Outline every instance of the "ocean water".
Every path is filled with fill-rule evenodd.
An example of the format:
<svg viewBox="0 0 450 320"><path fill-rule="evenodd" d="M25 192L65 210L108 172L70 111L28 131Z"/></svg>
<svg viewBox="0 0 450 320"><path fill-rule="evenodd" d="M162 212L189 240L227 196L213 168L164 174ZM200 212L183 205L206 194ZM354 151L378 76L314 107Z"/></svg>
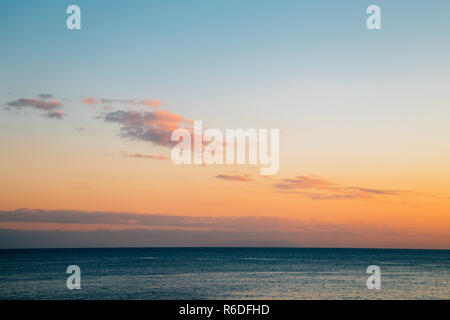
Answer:
<svg viewBox="0 0 450 320"><path fill-rule="evenodd" d="M294 248L106 248L102 249L52 249L0 250L0 299L450 299L450 250L338 249ZM68 290L66 285L67 277L66 270L69 265L78 265L81 270L81 290ZM369 265L378 265L381 270L381 290L369 290L366 285L368 275L365 271Z"/></svg>

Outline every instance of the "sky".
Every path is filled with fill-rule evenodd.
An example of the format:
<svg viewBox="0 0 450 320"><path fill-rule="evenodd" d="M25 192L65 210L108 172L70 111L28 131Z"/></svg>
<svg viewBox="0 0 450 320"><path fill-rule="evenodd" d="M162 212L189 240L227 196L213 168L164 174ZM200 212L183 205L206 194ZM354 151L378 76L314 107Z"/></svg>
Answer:
<svg viewBox="0 0 450 320"><path fill-rule="evenodd" d="M2 1L0 15L0 178L0 239L3 247L89 246L88 238L96 239L95 246L153 246L188 245L366 247L450 249L450 38L449 1L394 1L205 1L9 1ZM237 128L280 129L280 166L277 175L261 176L257 165L174 165L170 158L170 133L177 128L190 125L195 120L202 120L205 127L223 130ZM81 7L81 30L66 29L66 8L73 3ZM366 8L374 3L381 8L381 30L366 29Z"/></svg>

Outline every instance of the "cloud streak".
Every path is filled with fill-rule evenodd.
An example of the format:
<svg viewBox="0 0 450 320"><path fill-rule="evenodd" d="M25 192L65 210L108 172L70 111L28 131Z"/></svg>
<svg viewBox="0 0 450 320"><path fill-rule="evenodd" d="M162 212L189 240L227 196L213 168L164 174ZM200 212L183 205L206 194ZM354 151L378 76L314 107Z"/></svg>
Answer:
<svg viewBox="0 0 450 320"><path fill-rule="evenodd" d="M273 186L281 192L302 195L314 200L327 200L350 199L363 199L375 196L401 196L414 193L412 191L402 190L377 189L362 187L344 187L325 179L315 176L302 176L304 175L293 178L280 180L282 181Z"/></svg>
<svg viewBox="0 0 450 320"><path fill-rule="evenodd" d="M22 108L23 107L28 107L41 110L48 111L57 109L63 106L61 104L59 101L55 100L51 100L49 101L32 98L22 98L11 102L8 102L7 105L9 106Z"/></svg>
<svg viewBox="0 0 450 320"><path fill-rule="evenodd" d="M53 98L53 95L51 94L44 94L42 93L37 96L41 99L45 99L44 100Z"/></svg>
<svg viewBox="0 0 450 320"><path fill-rule="evenodd" d="M248 182L254 181L251 179L249 175L227 175L221 174L214 177L229 181Z"/></svg>
<svg viewBox="0 0 450 320"><path fill-rule="evenodd" d="M105 98L99 99L95 97L89 97L82 100L84 104L92 105L96 105L100 103L103 104L114 104L135 105L139 105L148 107L152 108L156 108L159 106L160 102L159 100L153 99L150 100L148 99L137 100L133 99L113 99Z"/></svg>
<svg viewBox="0 0 450 320"><path fill-rule="evenodd" d="M122 156L130 158L147 159L162 160L166 160L167 158L167 157L159 155L148 155L136 153L131 153L123 151L121 154L122 154Z"/></svg>

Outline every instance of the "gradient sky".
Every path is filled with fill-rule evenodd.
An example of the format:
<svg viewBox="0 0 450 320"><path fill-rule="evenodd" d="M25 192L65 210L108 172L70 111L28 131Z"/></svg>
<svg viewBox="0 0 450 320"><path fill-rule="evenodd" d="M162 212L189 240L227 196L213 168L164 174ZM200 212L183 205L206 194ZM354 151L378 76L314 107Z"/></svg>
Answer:
<svg viewBox="0 0 450 320"><path fill-rule="evenodd" d="M28 221L22 217L10 218L15 209L67 210L113 212L216 219L208 228L229 229L227 220L247 216L265 220L258 232L246 222L241 232L255 231L278 244L282 240L292 245L439 248L450 248L450 26L448 1L322 1L136 1L8 1L2 1L0 15L0 148L0 228L16 230L78 230L149 228L138 223L108 224L109 220L79 223L77 219ZM152 114L158 127L167 131L185 120L201 120L209 128L280 128L280 172L266 179L259 175L259 166L176 166L168 159L171 150L160 141L119 136L126 120L106 121L116 111ZM71 4L80 5L82 13L82 30L67 30L65 8ZM372 4L381 6L382 30L370 31L366 28L366 7ZM211 244L204 235L195 244ZM270 227L277 219L281 221L275 232ZM229 233L227 243L232 243L237 234ZM255 243L239 237L240 245ZM173 225L153 226L171 229ZM176 226L186 231L187 224Z"/></svg>

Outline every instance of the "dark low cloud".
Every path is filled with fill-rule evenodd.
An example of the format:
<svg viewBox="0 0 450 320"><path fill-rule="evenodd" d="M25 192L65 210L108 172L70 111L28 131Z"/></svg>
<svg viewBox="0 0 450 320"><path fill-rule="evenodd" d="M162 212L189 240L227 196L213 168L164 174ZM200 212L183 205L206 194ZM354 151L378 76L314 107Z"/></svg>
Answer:
<svg viewBox="0 0 450 320"><path fill-rule="evenodd" d="M431 234L394 230L385 225L355 224L337 224L317 221L312 219L304 220L273 217L206 217L152 214L118 213L111 212L55 211L21 209L13 211L0 211L0 248L97 247L137 247L170 246L290 246L317 247L357 247L450 248L450 234ZM41 226L47 226L46 230L42 230Z"/></svg>
<svg viewBox="0 0 450 320"><path fill-rule="evenodd" d="M321 229L331 231L335 228L339 229L343 232L343 225L324 224L313 221L304 221L300 220L274 217L257 217L253 216L233 217L186 216L178 215L152 214L142 214L122 212L92 212L68 210L62 210L19 209L11 211L0 211L0 223L14 222L27 223L47 223L66 224L89 225L117 225L141 227L180 228L193 229L238 230L244 231L253 230L257 230L261 232L279 230L304 231L313 227L317 230ZM344 227L349 233L351 228Z"/></svg>
<svg viewBox="0 0 450 320"><path fill-rule="evenodd" d="M246 234L235 232L232 233L220 230L208 231L170 230L154 229L156 230L146 230L140 229L111 231L107 230L83 231L62 231L56 230L52 231L22 230L0 229L0 249L27 248L90 248L113 247L295 247L300 245L296 242L282 239L272 239L263 234ZM313 246L306 242L306 246Z"/></svg>
<svg viewBox="0 0 450 320"><path fill-rule="evenodd" d="M150 214L143 214L120 212L93 212L66 210L43 210L19 209L12 211L0 211L0 222L46 223L71 224L102 224L121 225L144 226L174 227L189 228L214 228L237 229L251 227L260 228L266 226L280 225L284 220L281 219L261 217L198 217L174 215ZM278 221L275 225L273 219Z"/></svg>

